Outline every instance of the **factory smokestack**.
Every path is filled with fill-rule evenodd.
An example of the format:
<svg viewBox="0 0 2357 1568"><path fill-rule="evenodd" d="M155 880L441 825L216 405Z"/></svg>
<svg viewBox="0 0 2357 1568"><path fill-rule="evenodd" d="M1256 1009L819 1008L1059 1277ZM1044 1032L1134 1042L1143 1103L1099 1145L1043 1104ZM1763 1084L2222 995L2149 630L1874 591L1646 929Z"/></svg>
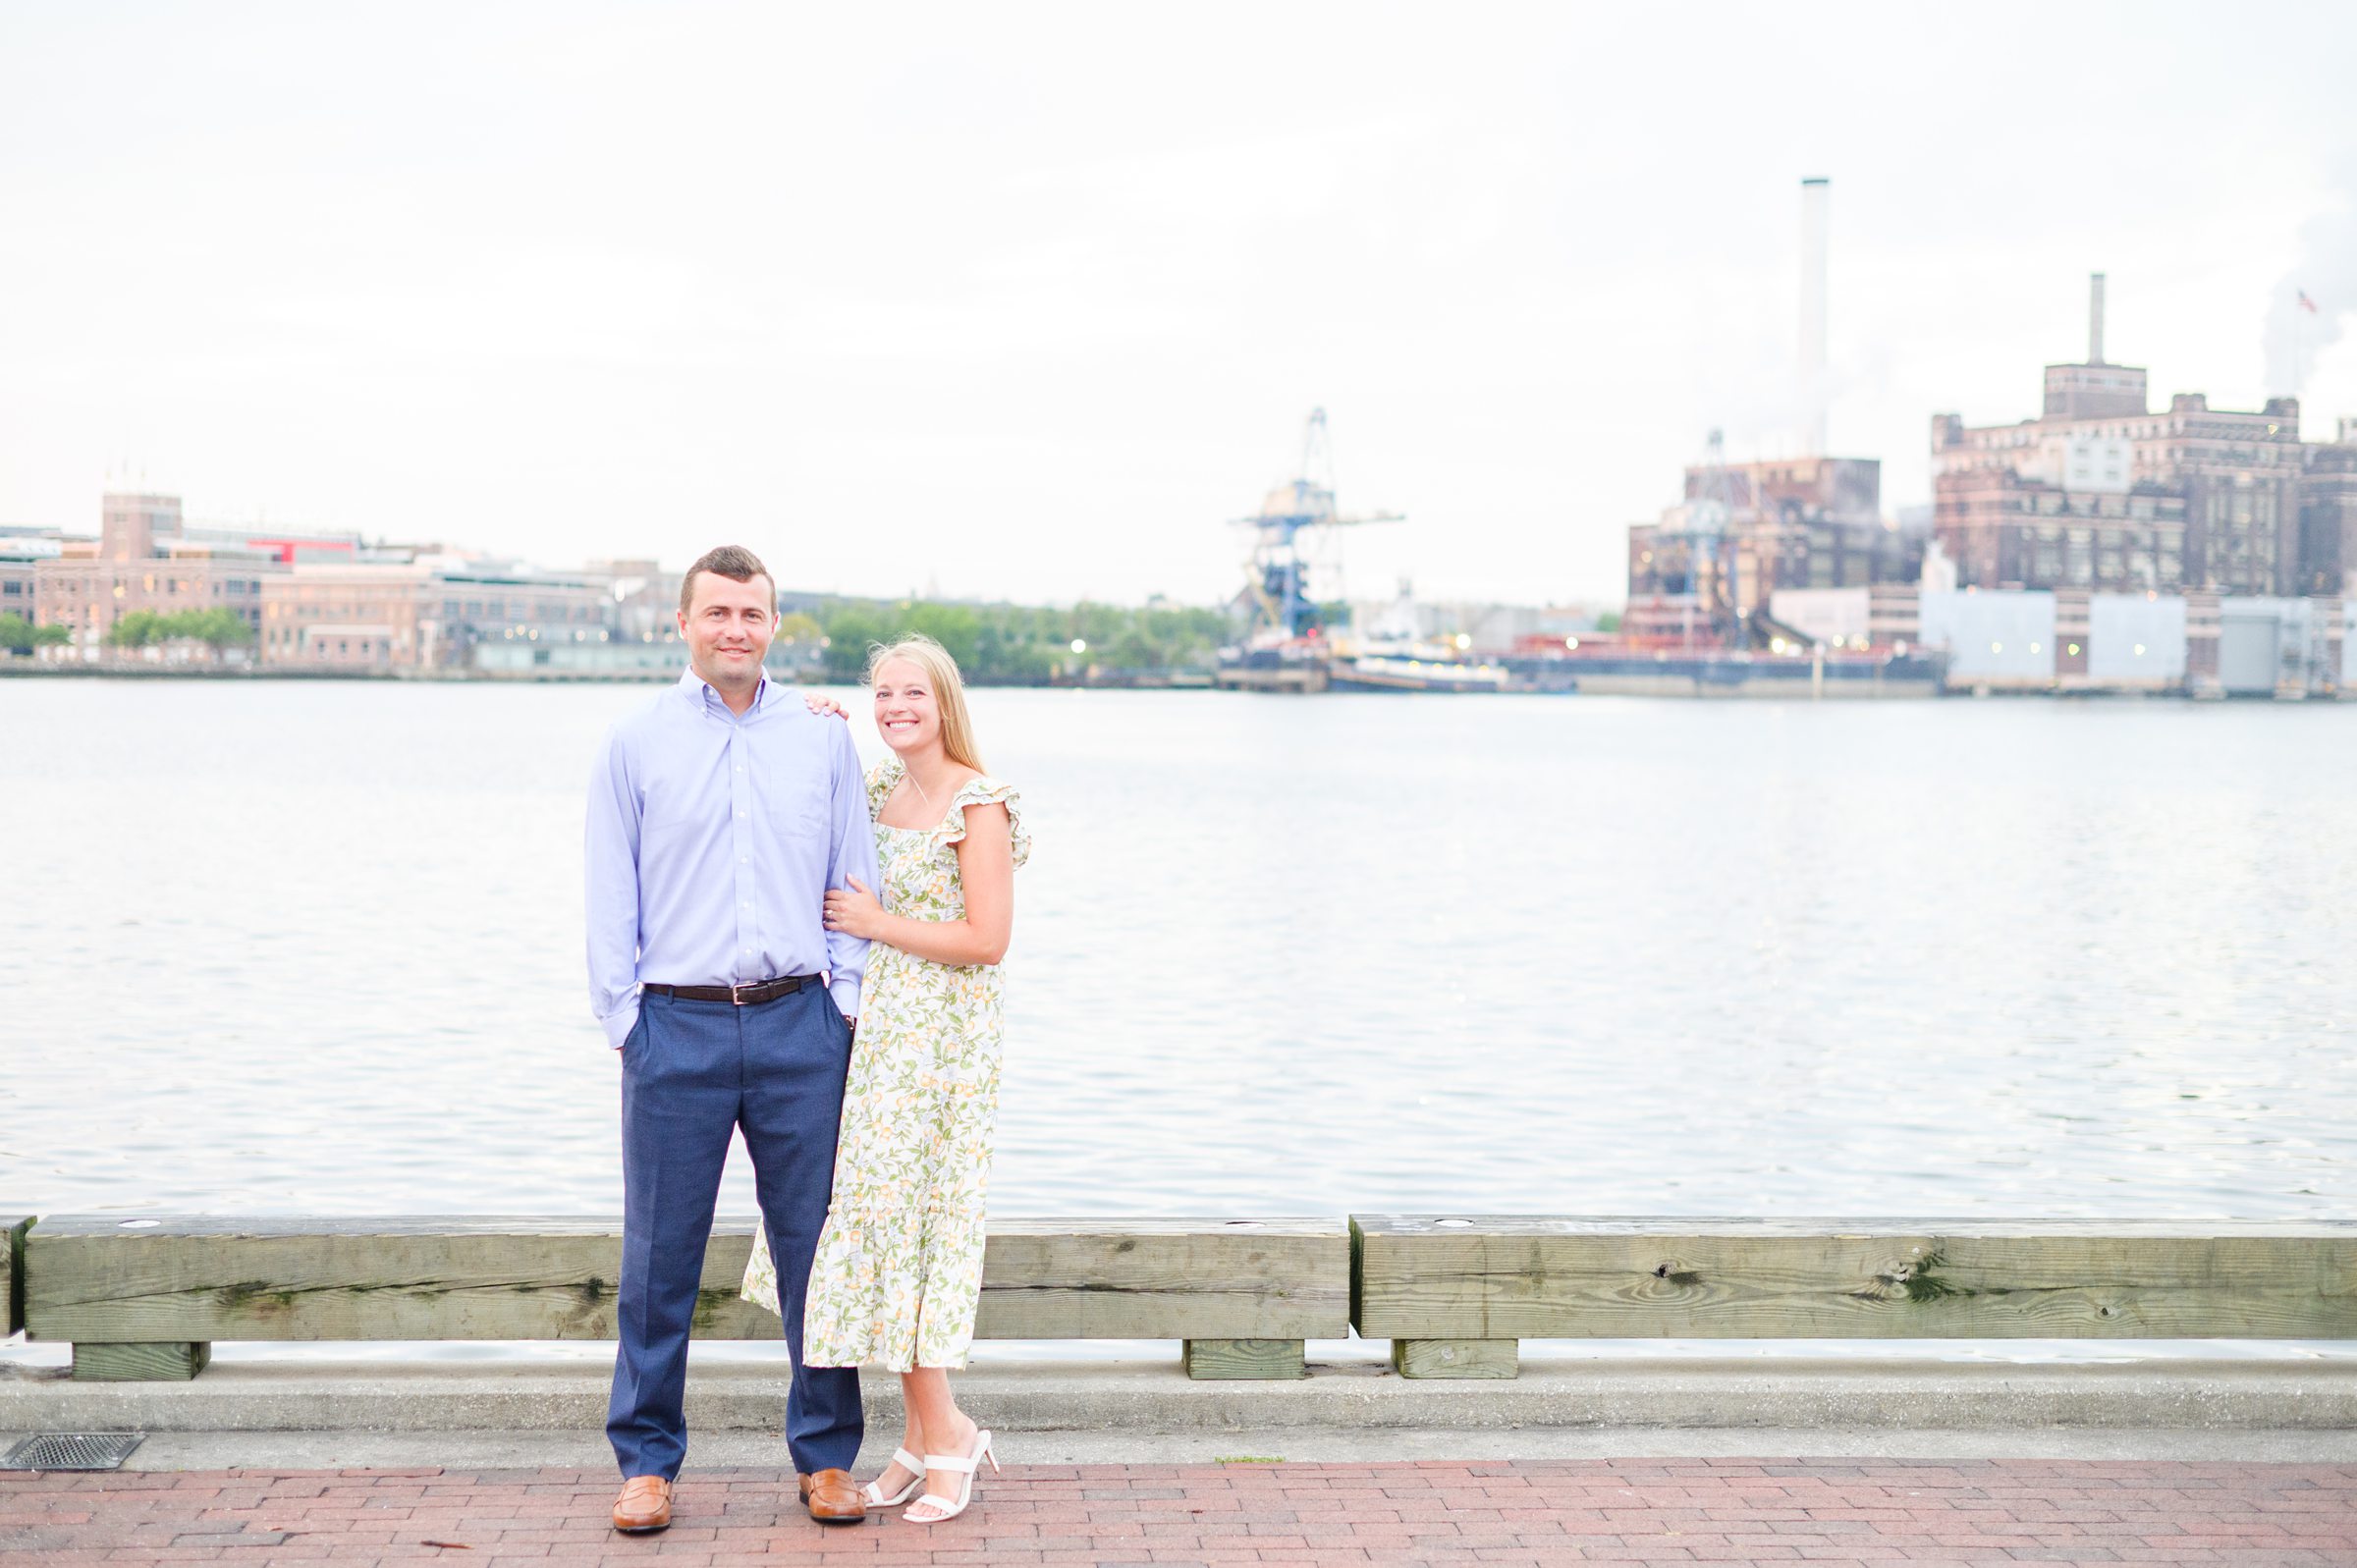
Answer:
<svg viewBox="0 0 2357 1568"><path fill-rule="evenodd" d="M1801 456L1823 456L1828 451L1827 418L1827 271L1829 180L1823 178L1802 179L1802 240L1800 304L1799 381L1801 427Z"/></svg>
<svg viewBox="0 0 2357 1568"><path fill-rule="evenodd" d="M2091 365L2104 365L2104 345L2106 274L2099 272L2091 274L2089 315L2089 346L2087 362Z"/></svg>

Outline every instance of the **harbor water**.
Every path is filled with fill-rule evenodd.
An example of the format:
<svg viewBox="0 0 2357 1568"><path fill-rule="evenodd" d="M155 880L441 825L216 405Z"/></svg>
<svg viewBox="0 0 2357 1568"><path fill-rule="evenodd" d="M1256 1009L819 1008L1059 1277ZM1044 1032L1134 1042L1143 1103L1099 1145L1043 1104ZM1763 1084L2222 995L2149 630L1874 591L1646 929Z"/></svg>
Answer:
<svg viewBox="0 0 2357 1568"><path fill-rule="evenodd" d="M988 690L973 700L991 769L1018 785L1038 848L1019 882L995 1208L1004 1214L1281 1214L1385 1210L1603 1214L2325 1217L2357 1206L2357 706L2009 702L1709 704L1617 699ZM601 729L653 687L20 679L0 684L0 1207L35 1212L618 1213L616 1065L586 1008L579 905L582 786ZM741 1150L723 1188L723 1212L752 1211ZM857 692L844 692L863 754L882 754Z"/></svg>

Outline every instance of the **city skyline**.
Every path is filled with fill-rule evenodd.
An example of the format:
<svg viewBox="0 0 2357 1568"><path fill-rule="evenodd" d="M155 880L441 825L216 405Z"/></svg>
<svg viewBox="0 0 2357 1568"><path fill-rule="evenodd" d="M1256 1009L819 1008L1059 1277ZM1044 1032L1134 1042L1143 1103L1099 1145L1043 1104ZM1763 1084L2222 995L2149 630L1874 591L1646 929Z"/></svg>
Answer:
<svg viewBox="0 0 2357 1568"><path fill-rule="evenodd" d="M652 552L676 567L718 537L741 538L807 590L1046 601L1223 598L1240 582L1240 517L1290 468L1307 409L1330 409L1344 509L1397 508L1410 520L1348 540L1350 596L1384 598L1402 573L1435 598L1617 599L1626 527L1667 506L1715 426L1736 459L1793 454L1799 177L1832 178L1832 450L1883 461L1887 507L1929 501L1929 415L2001 424L2037 412L2036 365L2079 357L2087 272L2110 274L2111 358L2150 367L2153 390L2254 410L2281 388L2286 322L2306 329L2305 434L2357 410L2357 350L2341 331L2357 288L2357 132L2336 109L2332 65L2357 24L2322 5L2220 36L2189 7L1977 10L1970 27L1842 9L1801 27L1728 10L1699 42L1626 20L1488 9L1438 27L1407 11L1216 13L1184 31L1037 10L984 24L950 11L887 33L847 18L604 8L331 14L253 7L0 14L0 297L39 303L0 323L0 522L89 530L108 483L180 493L193 514L460 543L553 565Z"/></svg>

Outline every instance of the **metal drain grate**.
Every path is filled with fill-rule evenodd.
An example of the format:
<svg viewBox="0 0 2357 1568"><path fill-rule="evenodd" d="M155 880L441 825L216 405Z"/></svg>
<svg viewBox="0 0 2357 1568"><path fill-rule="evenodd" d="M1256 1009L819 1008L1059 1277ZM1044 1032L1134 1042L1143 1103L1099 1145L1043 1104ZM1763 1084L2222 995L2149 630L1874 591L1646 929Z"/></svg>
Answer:
<svg viewBox="0 0 2357 1568"><path fill-rule="evenodd" d="M62 1471L114 1471L144 1440L144 1433L38 1433L23 1438L0 1457L0 1470Z"/></svg>

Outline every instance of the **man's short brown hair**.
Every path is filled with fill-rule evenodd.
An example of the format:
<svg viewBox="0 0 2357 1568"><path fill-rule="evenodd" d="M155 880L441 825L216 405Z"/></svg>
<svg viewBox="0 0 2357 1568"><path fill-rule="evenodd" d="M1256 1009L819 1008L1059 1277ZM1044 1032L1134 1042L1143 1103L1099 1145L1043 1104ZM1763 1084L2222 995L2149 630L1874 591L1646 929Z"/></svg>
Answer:
<svg viewBox="0 0 2357 1568"><path fill-rule="evenodd" d="M698 573L707 571L740 582L748 582L757 575L770 581L773 602L776 594L775 579L756 556L742 546L723 545L707 552L688 568L683 578L680 603L681 615L687 614L692 604L693 584Z"/></svg>

